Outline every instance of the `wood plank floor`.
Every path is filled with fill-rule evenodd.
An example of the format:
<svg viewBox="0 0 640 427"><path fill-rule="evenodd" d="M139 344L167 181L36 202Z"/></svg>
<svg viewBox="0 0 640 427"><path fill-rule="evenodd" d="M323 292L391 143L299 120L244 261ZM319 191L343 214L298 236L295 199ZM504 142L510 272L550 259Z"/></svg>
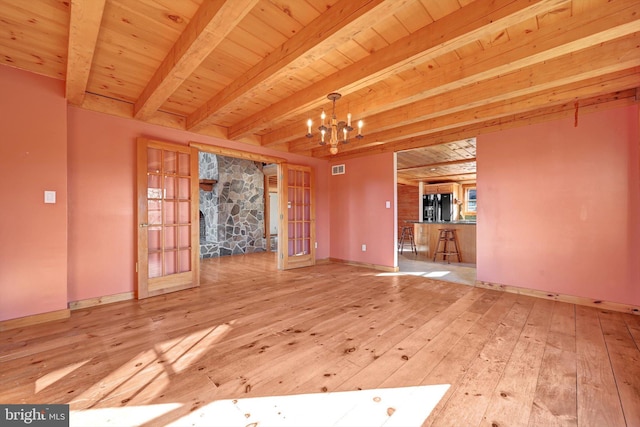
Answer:
<svg viewBox="0 0 640 427"><path fill-rule="evenodd" d="M250 426L285 425L565 426L640 426L640 317L494 291L421 277L396 275L347 265L330 264L284 272L277 272L274 253L203 260L202 287L141 301L128 301L74 311L69 319L0 333L0 403L70 403L72 425L227 425Z"/></svg>

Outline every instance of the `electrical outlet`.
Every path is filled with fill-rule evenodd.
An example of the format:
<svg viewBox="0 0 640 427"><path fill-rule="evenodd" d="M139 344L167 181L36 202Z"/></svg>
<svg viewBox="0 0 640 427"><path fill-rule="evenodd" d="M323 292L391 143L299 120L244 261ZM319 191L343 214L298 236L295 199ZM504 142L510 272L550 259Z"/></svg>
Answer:
<svg viewBox="0 0 640 427"><path fill-rule="evenodd" d="M362 247L361 248L364 253L367 249L366 244L362 244Z"/></svg>

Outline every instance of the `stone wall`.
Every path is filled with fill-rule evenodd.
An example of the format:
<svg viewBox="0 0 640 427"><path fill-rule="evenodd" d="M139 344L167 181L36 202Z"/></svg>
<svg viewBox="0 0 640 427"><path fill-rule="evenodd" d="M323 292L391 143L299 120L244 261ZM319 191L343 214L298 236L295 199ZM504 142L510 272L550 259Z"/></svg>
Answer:
<svg viewBox="0 0 640 427"><path fill-rule="evenodd" d="M266 245L264 235L264 176L260 168L252 161L220 156L207 153L200 153L200 178L218 180L211 192L200 189L200 208L205 220L205 235L200 244L202 258L266 251Z"/></svg>
<svg viewBox="0 0 640 427"><path fill-rule="evenodd" d="M205 237L201 236L201 241L212 242L217 242L218 204L218 199L217 195L218 189L218 184L216 184L211 191L199 190L200 200L200 212L203 214L205 222ZM218 167L218 156L208 153L199 153L199 173L200 179L212 179L219 180Z"/></svg>

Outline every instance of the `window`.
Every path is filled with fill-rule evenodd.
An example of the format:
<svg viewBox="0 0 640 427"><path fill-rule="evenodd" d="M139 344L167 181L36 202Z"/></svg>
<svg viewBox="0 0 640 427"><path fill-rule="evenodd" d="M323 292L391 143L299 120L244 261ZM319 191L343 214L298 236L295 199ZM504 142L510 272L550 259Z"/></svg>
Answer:
<svg viewBox="0 0 640 427"><path fill-rule="evenodd" d="M476 188L467 188L465 192L465 198L466 204L465 211L469 213L473 213L477 212L477 207Z"/></svg>

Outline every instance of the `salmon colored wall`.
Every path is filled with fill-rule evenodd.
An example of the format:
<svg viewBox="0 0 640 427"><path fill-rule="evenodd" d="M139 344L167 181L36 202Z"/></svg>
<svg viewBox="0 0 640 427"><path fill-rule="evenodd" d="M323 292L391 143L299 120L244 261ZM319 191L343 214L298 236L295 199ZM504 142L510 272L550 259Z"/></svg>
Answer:
<svg viewBox="0 0 640 427"><path fill-rule="evenodd" d="M66 120L67 110L63 82L24 72L0 65L0 127L2 134L0 145L0 193L2 200L0 233L0 321L30 315L67 309L67 141ZM44 190L56 191L57 202L53 204L44 204Z"/></svg>
<svg viewBox="0 0 640 427"><path fill-rule="evenodd" d="M396 266L395 234L395 173L393 153L386 153L331 163L332 165L345 163L345 174L329 176L331 232L331 257L340 260L391 267ZM361 250L362 243L367 245L366 253ZM385 201L390 201L390 208L386 208Z"/></svg>
<svg viewBox="0 0 640 427"><path fill-rule="evenodd" d="M477 140L477 163L478 171L477 280L640 306L640 229L639 118L637 105L580 116L578 126L574 127L574 118L479 136Z"/></svg>
<svg viewBox="0 0 640 427"><path fill-rule="evenodd" d="M190 133L70 107L69 116L69 301L73 301L133 291L135 262L134 243L136 229L134 220L135 196L135 170L136 138L142 136L158 140L184 144L194 141L285 158L294 163L313 166L316 173L317 205L317 234L318 248L316 256L320 259L329 257L329 227L327 203L327 162L323 161Z"/></svg>

